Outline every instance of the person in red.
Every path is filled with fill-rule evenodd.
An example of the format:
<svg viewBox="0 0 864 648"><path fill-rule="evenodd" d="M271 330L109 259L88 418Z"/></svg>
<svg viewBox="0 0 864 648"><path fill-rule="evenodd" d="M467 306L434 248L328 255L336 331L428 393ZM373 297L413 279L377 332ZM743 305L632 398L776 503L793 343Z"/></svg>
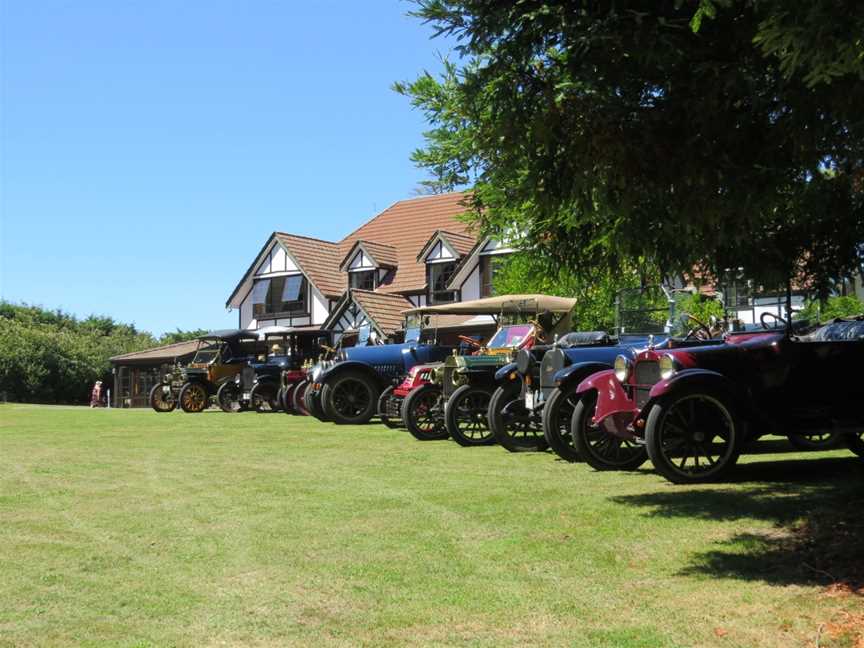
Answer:
<svg viewBox="0 0 864 648"><path fill-rule="evenodd" d="M92 389L91 394L91 399L90 404L91 408L96 407L100 407L101 405L102 385L102 381L96 381Z"/></svg>

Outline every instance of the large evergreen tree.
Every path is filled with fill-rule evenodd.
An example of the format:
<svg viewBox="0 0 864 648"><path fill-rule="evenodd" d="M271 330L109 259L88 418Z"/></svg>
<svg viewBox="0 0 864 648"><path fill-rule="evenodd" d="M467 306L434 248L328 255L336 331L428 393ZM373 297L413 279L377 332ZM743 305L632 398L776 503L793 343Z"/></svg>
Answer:
<svg viewBox="0 0 864 648"><path fill-rule="evenodd" d="M424 74L414 81L395 85L430 119L426 148L415 152L415 160L432 171L435 188L474 187L473 215L487 234L520 233L533 253L553 268L565 264L576 272L645 264L671 274L702 266L715 271L743 265L760 282L776 284L794 274L818 287L861 268L864 226L864 4L855 0L511 0L491 3L480 0L416 0L417 15L457 42L458 61L449 63L442 78Z"/></svg>

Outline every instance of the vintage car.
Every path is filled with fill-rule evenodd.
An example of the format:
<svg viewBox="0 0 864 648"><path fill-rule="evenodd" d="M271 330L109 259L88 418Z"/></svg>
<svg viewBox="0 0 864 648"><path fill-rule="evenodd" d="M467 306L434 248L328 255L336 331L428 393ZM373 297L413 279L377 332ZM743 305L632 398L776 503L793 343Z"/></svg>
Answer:
<svg viewBox="0 0 864 648"><path fill-rule="evenodd" d="M360 424L368 422L378 411L380 395L391 385L400 379L414 366L442 360L452 353L454 347L439 345L434 338L428 342L421 341L421 327L419 321L411 321L406 329L404 342L396 344L376 344L372 334L366 326L359 336L357 345L339 351L332 360L327 360L317 363L310 372L310 382L304 397L305 403L309 413L321 419L340 424ZM364 345L364 340L373 343Z"/></svg>
<svg viewBox="0 0 864 648"><path fill-rule="evenodd" d="M149 393L148 401L152 409L161 413L174 411L177 405L180 390L184 383L184 376L181 364L175 362L167 372L162 376L161 380L152 387Z"/></svg>
<svg viewBox="0 0 864 648"><path fill-rule="evenodd" d="M309 415L305 408L304 399L305 392L308 385L309 371L314 364L329 357L337 351L329 345L330 339L330 333L324 330L304 327L292 329L290 333L286 338L286 346L288 354L288 362L281 373L280 378L280 388L278 397L286 414Z"/></svg>
<svg viewBox="0 0 864 648"><path fill-rule="evenodd" d="M512 361L517 350L529 348L539 341L551 339L555 332L569 327L569 315L575 304L575 300L561 297L533 295L505 295L451 304L425 307L411 310L408 314L477 316L484 315L494 317L499 326L494 335L484 344L465 336L459 336L466 347L462 353L454 353L441 364L416 366L394 393L394 397L403 397L402 416L409 433L421 440L451 437L462 446L486 445L496 442L490 430L487 416L490 400L495 390L495 374L500 367Z"/></svg>
<svg viewBox="0 0 864 648"><path fill-rule="evenodd" d="M631 467L648 456L658 472L674 483L692 483L718 479L734 465L745 444L765 434L821 437L825 430L838 430L855 453L864 456L864 383L859 376L864 358L864 315L853 319L839 319L811 330L786 325L781 329L730 333L723 344L661 349L652 346L632 357L622 355L615 360L614 369L597 373L582 381L575 392L576 402L571 423L575 443L585 458L595 469L615 468L617 455L628 455Z"/></svg>
<svg viewBox="0 0 864 648"><path fill-rule="evenodd" d="M683 322L686 326L682 337L688 340L717 338L722 329L717 322L703 323L691 317L677 313L677 305L681 298L691 296L691 291L674 289L664 286L646 286L641 288L621 290L616 298L616 330L614 336L601 331L570 333L559 338L551 345L537 346L519 353L515 362L502 368L496 375L499 385L494 408L490 408L489 418L503 446L511 450L542 450L548 445L560 457L568 461L578 461L579 455L570 436L570 420L574 406L573 393L581 380L598 371L611 368L616 357L621 354L630 356L650 344L663 345L673 326Z"/></svg>
<svg viewBox="0 0 864 648"><path fill-rule="evenodd" d="M211 396L215 396L220 386L227 381L233 380L254 357L254 351L258 336L255 331L243 330L221 330L212 332L198 338L199 346L190 363L182 369L184 383L179 392L178 399L181 409L188 413L198 413L209 407Z"/></svg>

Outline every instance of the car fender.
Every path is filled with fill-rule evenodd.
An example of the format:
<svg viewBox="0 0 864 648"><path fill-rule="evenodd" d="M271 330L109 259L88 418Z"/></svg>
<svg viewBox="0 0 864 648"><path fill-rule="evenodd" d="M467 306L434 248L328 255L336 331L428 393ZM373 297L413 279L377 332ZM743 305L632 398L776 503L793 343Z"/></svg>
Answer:
<svg viewBox="0 0 864 648"><path fill-rule="evenodd" d="M519 379L519 375L517 373L515 377L511 377L510 373L516 373L517 369L517 362L511 362L498 369L495 373L495 383L502 384L514 382Z"/></svg>
<svg viewBox="0 0 864 648"><path fill-rule="evenodd" d="M737 400L741 398L742 394L740 388L732 381L725 376L712 370L697 368L691 368L678 371L670 378L661 380L652 387L649 393L649 402L684 388L696 387L709 389L713 391L721 391Z"/></svg>
<svg viewBox="0 0 864 648"><path fill-rule="evenodd" d="M336 376L349 370L356 370L361 372L368 376L370 381L380 386L382 382L381 378L372 367L363 362L347 360L336 364L324 370L317 379L315 383L324 384Z"/></svg>
<svg viewBox="0 0 864 648"><path fill-rule="evenodd" d="M569 387L575 382L577 385L591 375L608 370L612 368L609 364L600 362L591 361L578 363L567 366L557 372L554 377L554 381L558 388L563 390Z"/></svg>

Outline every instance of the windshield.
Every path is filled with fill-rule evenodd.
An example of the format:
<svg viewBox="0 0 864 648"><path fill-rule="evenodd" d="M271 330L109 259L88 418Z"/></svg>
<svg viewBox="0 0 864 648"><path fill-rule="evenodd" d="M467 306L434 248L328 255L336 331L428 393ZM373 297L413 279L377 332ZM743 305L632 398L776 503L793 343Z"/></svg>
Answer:
<svg viewBox="0 0 864 648"><path fill-rule="evenodd" d="M642 288L626 289L619 292L616 301L616 325L619 335L631 334L665 333L670 315L670 298L661 286L647 286Z"/></svg>
<svg viewBox="0 0 864 648"><path fill-rule="evenodd" d="M209 344L198 349L192 361L195 364L208 364L217 358L221 345L222 344Z"/></svg>
<svg viewBox="0 0 864 648"><path fill-rule="evenodd" d="M410 328L406 329L405 336L405 343L414 343L419 342L421 334L421 329L418 327L414 328Z"/></svg>
<svg viewBox="0 0 864 648"><path fill-rule="evenodd" d="M356 346L364 346L368 344L369 339L371 335L371 327L367 325L359 328L358 334L358 338Z"/></svg>
<svg viewBox="0 0 864 648"><path fill-rule="evenodd" d="M514 348L519 346L531 332L533 325L527 324L514 325L501 327L487 344L487 348Z"/></svg>

